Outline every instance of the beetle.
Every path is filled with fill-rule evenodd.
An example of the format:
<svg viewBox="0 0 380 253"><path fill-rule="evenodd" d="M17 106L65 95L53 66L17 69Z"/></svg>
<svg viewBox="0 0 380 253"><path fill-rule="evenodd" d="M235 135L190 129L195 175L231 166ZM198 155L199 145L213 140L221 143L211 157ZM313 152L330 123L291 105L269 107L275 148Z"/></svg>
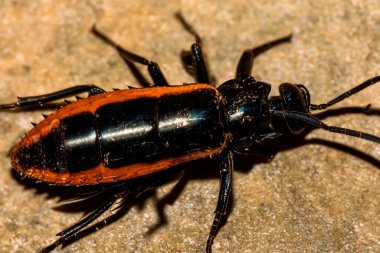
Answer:
<svg viewBox="0 0 380 253"><path fill-rule="evenodd" d="M144 79L135 72L144 88L139 89L133 88L108 92L94 85L79 85L55 92L37 96L18 97L18 102L0 105L0 109L8 111L41 106L88 91L88 97L63 106L34 126L10 152L12 166L20 175L52 185L71 186L94 186L103 189L109 187L110 193L109 198L95 210L75 224L58 233L59 238L40 252L48 252L72 238L114 205L117 200L126 198L132 190L140 193L163 184L175 178L181 171L171 169L175 166L191 161L210 157L218 159L220 172L220 189L214 218L206 245L206 252L212 252L212 245L220 226L221 219L225 217L232 188L233 160L234 154L263 154L269 158L273 155L262 148L266 143L286 134L300 135L309 125L331 132L360 138L380 144L380 138L370 134L350 129L327 125L311 114L311 111L325 109L380 81L380 76L369 79L326 103L317 105L311 103L309 91L304 85L285 83L280 86L280 95L268 97L272 86L268 83L256 80L251 74L253 61L257 56L271 48L292 41L290 35L243 52L238 64L235 78L227 81L217 87L212 85L201 47L202 42L200 36L178 12L176 16L186 30L194 36L196 41L191 47L191 51L184 51L181 56L185 68L195 79L196 83L179 86L170 86L157 63L122 48L94 27L92 33L117 51L126 64L135 70L134 63L145 64L154 84L150 86Z"/></svg>

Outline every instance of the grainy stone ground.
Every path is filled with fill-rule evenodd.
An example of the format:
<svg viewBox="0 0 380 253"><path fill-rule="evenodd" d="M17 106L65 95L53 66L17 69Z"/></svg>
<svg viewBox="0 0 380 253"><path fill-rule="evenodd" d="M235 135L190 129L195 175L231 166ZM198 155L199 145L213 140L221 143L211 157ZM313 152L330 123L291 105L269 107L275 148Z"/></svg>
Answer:
<svg viewBox="0 0 380 253"><path fill-rule="evenodd" d="M302 83L309 88L314 103L321 103L369 78L380 74L380 7L377 0L317 1L263 1L167 1L13 1L2 0L0 6L0 102L11 102L18 96L36 95L81 83L94 83L108 90L114 87L121 88L136 82L115 52L90 34L89 29L94 24L126 48L158 62L173 85L193 81L182 68L178 57L181 50L189 48L193 40L172 17L180 9L202 36L212 72L220 82L233 77L237 61L243 49L252 47L293 32L293 43L274 49L258 58L253 69L256 78L273 84L273 94L277 94L277 87L280 82ZM260 163L238 159L234 176L234 200L229 219L215 240L214 252L380 252L380 173L379 169L380 145L314 130L306 136L306 142L296 142L296 136L277 148L284 149L269 163ZM161 188L153 195L138 203L132 203L132 208L117 221L56 252L203 252L214 210L218 189L218 173L215 164L206 161L191 164L190 168L197 168L173 204L164 208L169 222L150 234L157 221L157 200L169 193L175 184ZM56 233L82 217L82 209L61 211L53 209L59 199L56 195L22 184L10 172L10 164L6 154L30 126L29 121L41 121L40 112L2 113L0 117L0 252L34 252L52 241ZM327 118L327 123L358 129L379 135L379 114L365 115L359 113ZM379 87L373 87L335 107L354 106L363 107L370 103L375 108L379 108Z"/></svg>

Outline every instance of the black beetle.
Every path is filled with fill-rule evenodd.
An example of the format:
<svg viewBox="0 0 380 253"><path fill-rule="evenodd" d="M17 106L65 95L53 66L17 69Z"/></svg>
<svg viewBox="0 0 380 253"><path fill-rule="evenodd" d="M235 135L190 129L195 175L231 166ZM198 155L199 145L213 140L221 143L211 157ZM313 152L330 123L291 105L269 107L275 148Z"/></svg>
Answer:
<svg viewBox="0 0 380 253"><path fill-rule="evenodd" d="M111 196L94 211L77 223L58 233L59 239L40 252L47 252L64 243L110 208L120 198L125 198L130 192L132 185L140 193L169 181L179 172L170 170L173 166L197 159L212 157L219 159L221 183L215 217L207 241L206 252L210 252L222 218L226 214L231 188L234 154L265 154L269 159L272 155L261 148L266 142L275 139L284 134L300 134L310 125L332 132L357 137L379 143L379 137L354 130L327 125L312 115L309 111L325 109L366 88L380 81L380 76L372 78L326 103L318 105L311 104L309 92L304 85L285 83L280 86L280 96L269 97L271 86L267 83L255 80L251 75L253 59L266 50L283 43L290 42L291 35L271 42L256 48L244 51L237 67L236 78L225 82L216 88L211 84L205 61L202 54L200 37L179 13L177 17L186 29L195 36L196 41L189 51L182 52L182 60L187 71L195 77L197 83L180 86L171 86L166 80L157 63L125 50L101 33L94 26L92 33L116 49L124 61L131 67L136 62L147 66L150 75L155 83L151 87L143 80L144 89L119 90L108 92L94 85L80 85L49 94L31 97L19 97L17 102L0 105L1 110L25 109L31 106L43 106L51 102L85 92L89 92L89 97L67 105L59 109L34 127L10 152L13 167L21 174L38 182L44 182L54 185L75 186L92 185L104 188L108 185L112 186Z"/></svg>

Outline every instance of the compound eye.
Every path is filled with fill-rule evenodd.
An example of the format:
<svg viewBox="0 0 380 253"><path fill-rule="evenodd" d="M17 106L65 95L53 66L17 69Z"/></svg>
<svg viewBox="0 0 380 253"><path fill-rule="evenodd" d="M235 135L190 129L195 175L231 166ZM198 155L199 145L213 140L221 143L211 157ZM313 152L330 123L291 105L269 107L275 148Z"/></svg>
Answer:
<svg viewBox="0 0 380 253"><path fill-rule="evenodd" d="M284 109L289 110L303 112L307 112L307 105L305 96L303 91L296 85L288 83L283 83L285 84L281 84L279 88L281 97L283 101L283 103Z"/></svg>
<svg viewBox="0 0 380 253"><path fill-rule="evenodd" d="M301 84L297 84L296 86L300 89L303 95L303 97L305 101L306 107L309 112L310 109L310 100L311 102L310 94L308 90L305 86Z"/></svg>
<svg viewBox="0 0 380 253"><path fill-rule="evenodd" d="M307 113L308 112L307 108L307 104L304 92L296 85L288 83L283 83L285 84L281 84L279 88L282 101L282 105L284 110L303 112ZM287 119L286 122L288 129L291 133L296 134L302 132L305 127L305 123L301 121Z"/></svg>

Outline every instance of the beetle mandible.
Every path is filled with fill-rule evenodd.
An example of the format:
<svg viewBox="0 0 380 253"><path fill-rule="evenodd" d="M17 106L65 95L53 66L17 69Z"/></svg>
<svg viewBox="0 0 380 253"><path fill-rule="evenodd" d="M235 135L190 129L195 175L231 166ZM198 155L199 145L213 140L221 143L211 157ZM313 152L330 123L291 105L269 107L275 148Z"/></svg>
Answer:
<svg viewBox="0 0 380 253"><path fill-rule="evenodd" d="M379 143L380 137L350 129L327 125L310 113L310 111L325 109L380 81L380 75L368 80L324 104L315 105L311 103L309 92L304 85L285 83L280 86L280 95L269 97L271 88L270 84L256 80L251 74L253 59L270 48L292 41L290 35L243 52L238 64L235 78L227 81L216 87L212 85L201 48L201 38L179 13L176 16L186 30L194 36L196 41L191 47L191 51L184 51L181 56L185 68L197 81L193 84L185 84L181 86L171 86L166 80L157 63L124 49L93 27L92 33L117 51L126 64L133 67L135 63L146 65L154 84L151 85L140 77L140 83L146 88L138 89L134 88L108 92L94 85L80 85L44 95L18 98L17 102L0 105L0 110L14 110L46 105L52 102L88 91L89 96L60 108L35 126L21 141L12 148L10 154L12 165L19 174L31 178L37 182L43 182L54 185L73 186L91 185L105 187L112 186L111 194L107 200L95 210L77 223L58 233L59 238L40 252L48 252L67 241L113 206L118 199L125 198L133 187L140 193L171 180L179 172L170 170L173 166L202 158L213 157L219 160L221 180L220 189L214 218L206 245L206 252L211 252L213 241L217 234L221 219L225 216L231 191L234 154L253 154L260 153L272 157L262 147L267 141L275 139L284 134L300 134L310 125L330 132L352 136Z"/></svg>

